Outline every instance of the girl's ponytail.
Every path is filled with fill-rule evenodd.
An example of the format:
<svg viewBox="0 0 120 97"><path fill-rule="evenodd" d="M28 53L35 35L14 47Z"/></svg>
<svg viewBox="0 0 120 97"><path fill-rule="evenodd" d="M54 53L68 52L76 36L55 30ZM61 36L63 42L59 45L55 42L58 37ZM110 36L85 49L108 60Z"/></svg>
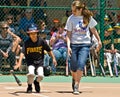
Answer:
<svg viewBox="0 0 120 97"><path fill-rule="evenodd" d="M83 21L85 25L89 25L88 24L90 20L90 17L93 16L93 13L89 10L88 9L84 4L84 7L82 9Z"/></svg>

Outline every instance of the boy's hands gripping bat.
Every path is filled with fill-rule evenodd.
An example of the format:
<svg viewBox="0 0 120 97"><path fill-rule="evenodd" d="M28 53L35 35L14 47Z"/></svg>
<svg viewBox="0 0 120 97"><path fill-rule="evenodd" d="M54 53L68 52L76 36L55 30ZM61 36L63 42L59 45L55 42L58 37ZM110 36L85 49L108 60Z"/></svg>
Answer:
<svg viewBox="0 0 120 97"><path fill-rule="evenodd" d="M16 75L15 75L13 70L10 70L10 72L14 77L18 85L21 86L23 84L21 82Z"/></svg>

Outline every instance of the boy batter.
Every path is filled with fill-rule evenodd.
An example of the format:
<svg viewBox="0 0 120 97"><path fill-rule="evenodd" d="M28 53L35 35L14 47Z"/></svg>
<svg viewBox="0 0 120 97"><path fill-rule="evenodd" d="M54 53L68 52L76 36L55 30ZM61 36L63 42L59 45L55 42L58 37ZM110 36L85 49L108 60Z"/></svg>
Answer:
<svg viewBox="0 0 120 97"><path fill-rule="evenodd" d="M43 66L44 54L44 50L46 50L52 58L53 60L53 64L57 65L57 63L52 51L49 46L42 38L38 37L38 33L39 31L36 25L34 24L30 24L27 29L27 33L29 37L30 38L26 41L25 42L23 46L22 51L20 55L20 58L18 64L13 68L15 69L19 68L21 65L22 59L24 56L25 54L25 58L27 63L28 68L27 81L28 85L27 89L27 93L31 93L32 91L32 83L34 82L35 89L38 94L40 91L40 87L39 82L43 79L44 75ZM36 72L37 74L37 75L35 79L34 81L34 79Z"/></svg>

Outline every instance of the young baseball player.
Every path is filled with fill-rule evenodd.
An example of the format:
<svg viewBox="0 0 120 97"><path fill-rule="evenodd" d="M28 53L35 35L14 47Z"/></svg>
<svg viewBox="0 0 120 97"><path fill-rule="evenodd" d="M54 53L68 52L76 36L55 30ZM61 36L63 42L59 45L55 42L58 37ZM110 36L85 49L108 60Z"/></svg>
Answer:
<svg viewBox="0 0 120 97"><path fill-rule="evenodd" d="M111 78L112 76L113 78L113 74L111 65L113 58L112 57L114 53L114 46L113 33L113 29L111 25L106 25L105 28L104 39L103 43L104 51L104 55L106 59L107 62L107 66L109 70Z"/></svg>
<svg viewBox="0 0 120 97"><path fill-rule="evenodd" d="M44 50L46 50L50 56L51 56L53 60L52 60L56 67L57 63L52 51L51 50L49 46L42 38L38 37L38 33L39 31L36 24L30 24L27 29L27 33L29 37L30 38L26 41L25 42L22 49L20 56L20 58L18 64L13 68L15 69L19 68L21 65L22 59L25 54L25 58L27 63L28 68L27 81L28 85L27 89L27 93L31 93L32 91L32 83L34 82L35 89L38 94L40 91L40 87L39 82L43 79L44 75L43 67L44 57ZM35 79L34 81L35 74L37 74Z"/></svg>
<svg viewBox="0 0 120 97"><path fill-rule="evenodd" d="M114 38L114 69L116 76L117 78L118 76L118 71L117 67L119 67L120 63L120 23L116 23L114 27L114 34L113 32Z"/></svg>

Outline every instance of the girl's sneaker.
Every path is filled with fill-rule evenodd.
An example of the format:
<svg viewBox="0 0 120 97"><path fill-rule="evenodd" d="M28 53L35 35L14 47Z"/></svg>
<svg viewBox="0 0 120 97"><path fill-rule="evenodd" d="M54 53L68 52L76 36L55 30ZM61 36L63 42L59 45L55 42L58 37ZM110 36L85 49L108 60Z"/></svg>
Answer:
<svg viewBox="0 0 120 97"><path fill-rule="evenodd" d="M79 89L78 91L79 86L78 85L74 85L74 87L73 94L78 95L79 95Z"/></svg>

